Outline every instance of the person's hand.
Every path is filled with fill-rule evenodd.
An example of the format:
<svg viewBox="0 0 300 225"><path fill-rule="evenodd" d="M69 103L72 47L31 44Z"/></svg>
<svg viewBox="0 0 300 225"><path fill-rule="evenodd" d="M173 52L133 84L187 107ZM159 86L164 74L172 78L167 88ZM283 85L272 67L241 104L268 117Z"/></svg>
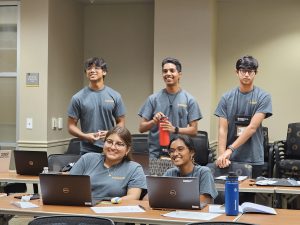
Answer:
<svg viewBox="0 0 300 225"><path fill-rule="evenodd" d="M84 135L84 139L91 143L93 143L98 140L100 139L100 137L99 132L95 132L97 133L87 133Z"/></svg>
<svg viewBox="0 0 300 225"><path fill-rule="evenodd" d="M174 133L175 132L175 128L170 121L166 120L168 121L161 122L160 125L164 131L173 132Z"/></svg>
<svg viewBox="0 0 300 225"><path fill-rule="evenodd" d="M155 114L153 118L152 118L155 124L158 124L161 118L166 116L161 112L159 112Z"/></svg>
<svg viewBox="0 0 300 225"><path fill-rule="evenodd" d="M224 150L226 151L218 157L216 161L216 165L220 168L224 168L228 167L231 163L230 159L229 161L230 156L232 153L233 152L229 149L226 149L228 150Z"/></svg>

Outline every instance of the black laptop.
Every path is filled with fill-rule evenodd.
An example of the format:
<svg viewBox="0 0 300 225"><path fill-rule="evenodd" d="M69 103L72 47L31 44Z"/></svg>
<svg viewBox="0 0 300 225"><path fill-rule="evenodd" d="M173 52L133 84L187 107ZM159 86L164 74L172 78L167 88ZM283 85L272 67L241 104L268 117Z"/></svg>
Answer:
<svg viewBox="0 0 300 225"><path fill-rule="evenodd" d="M81 206L94 206L97 202L92 200L91 188L90 181L90 176L86 175L73 175L51 174L40 174L39 177L40 181L41 193L43 204L48 205L58 205Z"/></svg>
<svg viewBox="0 0 300 225"><path fill-rule="evenodd" d="M148 192L149 204L151 208L166 209L200 209L205 206L200 204L199 183L199 177L174 177L152 176L146 176L147 186Z"/></svg>
<svg viewBox="0 0 300 225"><path fill-rule="evenodd" d="M42 172L44 167L48 167L47 151L36 151L18 150L14 150L14 154L16 170L16 173L22 175L32 175L37 176Z"/></svg>

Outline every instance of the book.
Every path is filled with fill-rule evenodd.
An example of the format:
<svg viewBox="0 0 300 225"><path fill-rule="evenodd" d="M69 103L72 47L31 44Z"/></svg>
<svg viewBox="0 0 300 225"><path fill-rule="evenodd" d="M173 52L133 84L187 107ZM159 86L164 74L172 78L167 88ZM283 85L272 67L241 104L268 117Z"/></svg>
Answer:
<svg viewBox="0 0 300 225"><path fill-rule="evenodd" d="M239 212L242 213L256 213L269 214L276 215L277 213L274 208L266 206L259 204L248 202L244 202L243 204L239 206ZM225 206L223 205L209 205L209 212L212 213L225 213Z"/></svg>

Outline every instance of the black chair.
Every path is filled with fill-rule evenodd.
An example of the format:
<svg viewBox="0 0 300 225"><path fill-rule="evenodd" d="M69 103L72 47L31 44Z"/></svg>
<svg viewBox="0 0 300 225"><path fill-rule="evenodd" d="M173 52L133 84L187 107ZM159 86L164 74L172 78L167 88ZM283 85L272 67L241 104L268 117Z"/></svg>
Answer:
<svg viewBox="0 0 300 225"><path fill-rule="evenodd" d="M289 125L288 123L288 128L286 140L275 141L274 144L275 155L276 163L275 174L276 172L276 177L281 178L293 178L299 180L300 178L300 123L290 123Z"/></svg>
<svg viewBox="0 0 300 225"><path fill-rule="evenodd" d="M114 225L113 221L107 218L88 216L71 216L65 215L67 216L50 216L38 217L29 222L28 225L80 225Z"/></svg>
<svg viewBox="0 0 300 225"><path fill-rule="evenodd" d="M80 155L81 143L80 139L78 138L72 138L69 143L67 151L66 150L65 154L73 154Z"/></svg>
<svg viewBox="0 0 300 225"><path fill-rule="evenodd" d="M72 167L72 164L76 162L80 157L80 155L68 154L52 154L48 156L48 165L49 171L58 172L65 172L69 171Z"/></svg>
<svg viewBox="0 0 300 225"><path fill-rule="evenodd" d="M149 159L148 140L148 134L132 134L132 151L133 161L135 161L142 165L144 172L144 173L148 175L149 173Z"/></svg>
<svg viewBox="0 0 300 225"><path fill-rule="evenodd" d="M196 136L193 136L192 139L196 150L194 159L197 164L204 166L214 161L215 159L215 154L211 148L210 149L208 135L206 131L198 131Z"/></svg>
<svg viewBox="0 0 300 225"><path fill-rule="evenodd" d="M273 171L275 164L275 154L273 145L269 143L268 127L263 127L263 131L264 141L263 143L264 147L264 164L262 170L262 172L260 176L271 178L273 177Z"/></svg>
<svg viewBox="0 0 300 225"><path fill-rule="evenodd" d="M238 222L228 221L224 222L220 221L210 221L206 222L195 222L185 224L187 225L255 225L257 224Z"/></svg>

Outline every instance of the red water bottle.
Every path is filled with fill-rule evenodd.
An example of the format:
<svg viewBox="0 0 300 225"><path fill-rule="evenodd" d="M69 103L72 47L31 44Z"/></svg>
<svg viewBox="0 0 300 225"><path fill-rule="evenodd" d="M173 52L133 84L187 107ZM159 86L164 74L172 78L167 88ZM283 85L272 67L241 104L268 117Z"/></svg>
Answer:
<svg viewBox="0 0 300 225"><path fill-rule="evenodd" d="M169 131L162 130L164 129L161 127L161 123L164 123L169 120L168 119L167 117L162 117L160 118L159 127L159 140L160 146L165 147L169 145L170 140L170 136Z"/></svg>

